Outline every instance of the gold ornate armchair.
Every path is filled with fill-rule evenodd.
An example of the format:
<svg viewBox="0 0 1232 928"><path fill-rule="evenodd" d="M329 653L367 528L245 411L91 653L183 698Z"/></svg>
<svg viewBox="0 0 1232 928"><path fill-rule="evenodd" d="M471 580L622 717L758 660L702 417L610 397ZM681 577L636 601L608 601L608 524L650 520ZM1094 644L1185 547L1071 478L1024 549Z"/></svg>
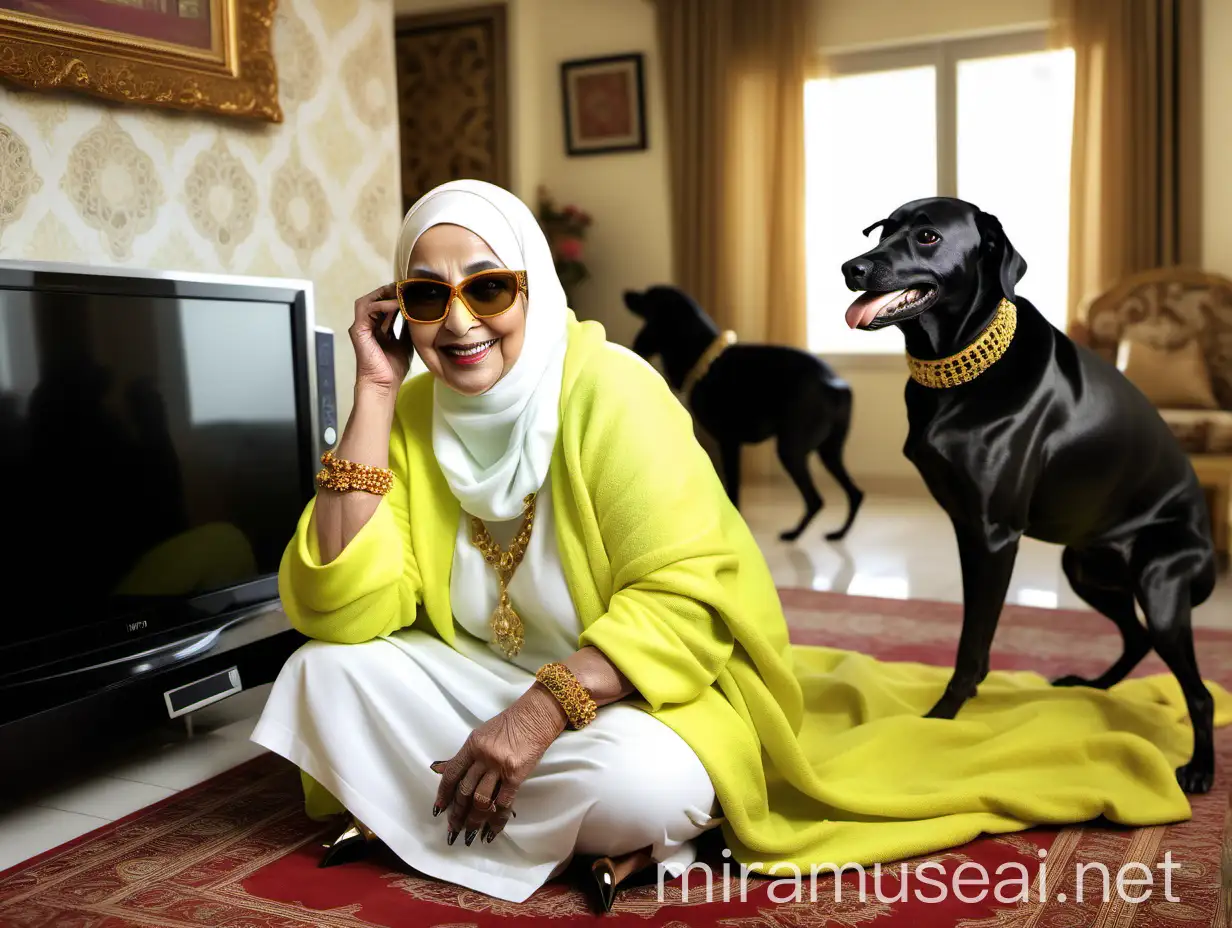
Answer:
<svg viewBox="0 0 1232 928"><path fill-rule="evenodd" d="M1160 350L1171 351L1195 339L1200 347L1218 409L1160 409L1161 415L1188 454L1209 498L1216 549L1225 559L1229 549L1229 523L1232 518L1232 279L1194 269L1160 268L1130 276L1086 304L1074 337L1115 364L1122 340L1144 343Z"/></svg>

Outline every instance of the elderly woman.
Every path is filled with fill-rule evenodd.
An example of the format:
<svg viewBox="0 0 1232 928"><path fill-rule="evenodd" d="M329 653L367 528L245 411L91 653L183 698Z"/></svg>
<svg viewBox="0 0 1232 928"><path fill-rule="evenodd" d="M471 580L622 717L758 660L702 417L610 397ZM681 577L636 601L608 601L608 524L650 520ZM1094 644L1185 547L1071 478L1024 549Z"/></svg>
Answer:
<svg viewBox="0 0 1232 928"><path fill-rule="evenodd" d="M690 418L654 369L570 314L545 240L531 212L511 194L483 183L455 181L429 192L407 214L398 245L395 283L358 300L350 333L358 361L353 412L282 562L279 587L290 622L311 638L280 674L253 738L302 768L310 815L349 812L353 822L327 854L327 863L379 839L414 870L504 899L521 902L576 855L593 856L597 892L606 909L621 878L656 861L673 874L692 863L694 839L721 821L736 860L764 870L769 862L887 861L1042 820L1076 820L1110 810L1121 821L1170 821L1186 808L1164 756L1144 741L1133 765L1116 758L1065 766L1065 738L1081 747L1111 724L1064 709L1005 714L1028 686L1011 679L999 704L993 680L954 723L920 719L949 675L891 668L878 676L867 659L789 645L784 615L764 559L693 435ZM412 344L429 371L405 383ZM1178 727L1161 716L1139 719L1141 729ZM1080 692L1047 694L1075 705Z"/></svg>
<svg viewBox="0 0 1232 928"><path fill-rule="evenodd" d="M283 560L279 587L291 623L313 639L283 669L253 739L289 758L306 773L310 813L323 814L343 806L358 821L348 840L377 837L417 871L519 902L577 854L593 856L605 906L621 877L654 859L676 873L692 861L692 839L717 823L716 786L735 787L738 804L764 791L755 743L733 756L726 730L740 723L748 695L733 706L723 693L749 688L789 726L801 694L790 672L786 627L766 565L694 437L689 417L652 367L606 340L601 326L572 318L545 239L527 206L499 187L456 181L424 195L405 218L398 245L397 283L358 300L351 335L358 364L353 413ZM406 382L411 344L430 372ZM407 332L396 339L393 324L400 314Z"/></svg>

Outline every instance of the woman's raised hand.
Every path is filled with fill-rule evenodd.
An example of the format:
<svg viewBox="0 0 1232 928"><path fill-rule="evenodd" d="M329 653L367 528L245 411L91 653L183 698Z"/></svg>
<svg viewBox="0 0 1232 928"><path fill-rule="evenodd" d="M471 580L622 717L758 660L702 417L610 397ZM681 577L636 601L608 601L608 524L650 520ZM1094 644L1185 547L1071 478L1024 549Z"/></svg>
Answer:
<svg viewBox="0 0 1232 928"><path fill-rule="evenodd" d="M504 828L510 816L517 791L537 765L547 749L566 727L567 717L553 696L540 686L534 686L509 708L475 729L454 759L433 763L432 770L442 776L433 810L435 816L448 809L448 843L452 845L460 833L469 847L477 837L489 842Z"/></svg>
<svg viewBox="0 0 1232 928"><path fill-rule="evenodd" d="M356 300L354 322L348 331L356 354L357 388L370 387L394 396L409 370L411 353L409 336L399 340L393 335L394 323L399 311L394 285L388 284Z"/></svg>

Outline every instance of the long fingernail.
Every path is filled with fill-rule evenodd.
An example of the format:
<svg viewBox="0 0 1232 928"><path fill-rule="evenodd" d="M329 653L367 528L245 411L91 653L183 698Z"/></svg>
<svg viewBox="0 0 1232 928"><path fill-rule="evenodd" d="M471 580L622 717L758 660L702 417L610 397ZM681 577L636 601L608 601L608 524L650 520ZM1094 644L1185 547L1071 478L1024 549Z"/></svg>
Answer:
<svg viewBox="0 0 1232 928"><path fill-rule="evenodd" d="M496 835L494 831L489 830L486 835L486 840L489 844L492 842Z"/></svg>
<svg viewBox="0 0 1232 928"><path fill-rule="evenodd" d="M513 818L517 817L516 811L510 809L510 813Z"/></svg>
<svg viewBox="0 0 1232 928"><path fill-rule="evenodd" d="M481 837L481 842L486 842L490 841L490 828L489 824L485 823L482 830Z"/></svg>
<svg viewBox="0 0 1232 928"><path fill-rule="evenodd" d="M438 804L434 804L432 809L432 813L433 817L437 817L443 810Z"/></svg>
<svg viewBox="0 0 1232 928"><path fill-rule="evenodd" d="M447 844L451 846L453 845L458 835L457 831L450 829L447 834Z"/></svg>
<svg viewBox="0 0 1232 928"><path fill-rule="evenodd" d="M430 769L435 773L436 768L444 762L437 761L430 764Z"/></svg>
<svg viewBox="0 0 1232 928"><path fill-rule="evenodd" d="M478 833L478 829L472 829L467 832L465 839L465 845L469 847L473 844L474 840Z"/></svg>

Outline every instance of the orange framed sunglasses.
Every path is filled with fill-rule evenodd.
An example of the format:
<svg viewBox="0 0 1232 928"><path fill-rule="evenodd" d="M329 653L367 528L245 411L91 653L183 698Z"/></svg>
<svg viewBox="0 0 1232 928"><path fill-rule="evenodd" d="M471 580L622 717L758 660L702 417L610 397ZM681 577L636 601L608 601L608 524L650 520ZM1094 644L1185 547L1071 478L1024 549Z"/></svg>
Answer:
<svg viewBox="0 0 1232 928"><path fill-rule="evenodd" d="M481 319L491 319L511 309L520 293L528 297L527 272L504 269L488 269L472 274L455 285L428 278L412 278L395 283L397 299L401 315L410 324L434 324L444 320L454 299L460 299L474 317Z"/></svg>

